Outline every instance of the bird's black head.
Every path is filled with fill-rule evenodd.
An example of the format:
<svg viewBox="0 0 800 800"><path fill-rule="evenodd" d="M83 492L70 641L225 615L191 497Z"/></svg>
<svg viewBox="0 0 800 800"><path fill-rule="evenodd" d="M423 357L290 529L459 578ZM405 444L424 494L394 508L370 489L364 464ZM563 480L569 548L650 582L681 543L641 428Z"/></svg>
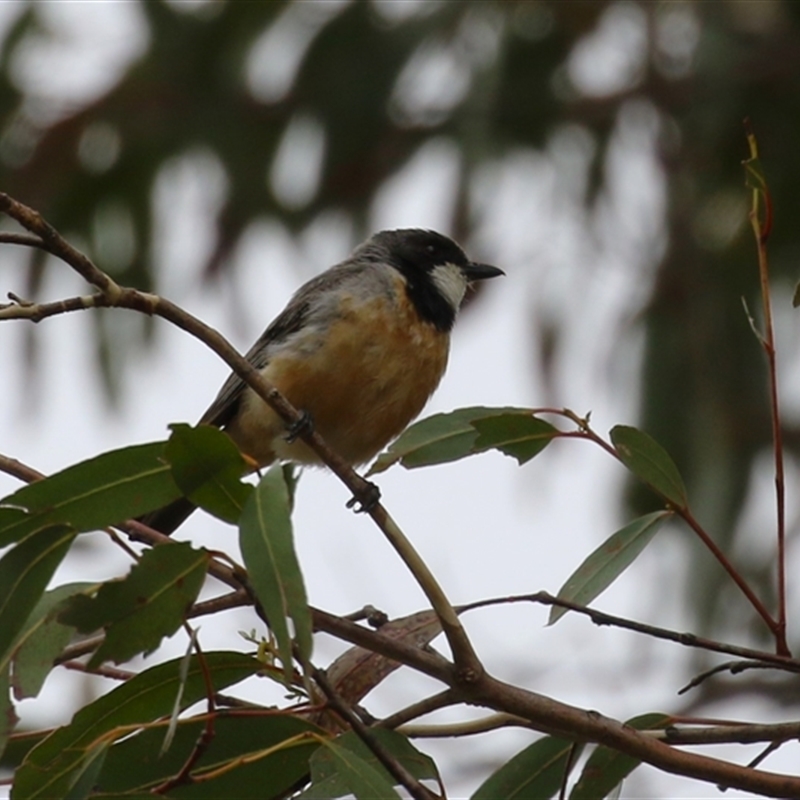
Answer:
<svg viewBox="0 0 800 800"><path fill-rule="evenodd" d="M452 239L433 231L418 229L400 229L377 233L367 242L405 277L408 294L421 318L431 323L439 330L448 331L452 328L457 313L469 282L504 274L498 268L470 261L462 249Z"/></svg>

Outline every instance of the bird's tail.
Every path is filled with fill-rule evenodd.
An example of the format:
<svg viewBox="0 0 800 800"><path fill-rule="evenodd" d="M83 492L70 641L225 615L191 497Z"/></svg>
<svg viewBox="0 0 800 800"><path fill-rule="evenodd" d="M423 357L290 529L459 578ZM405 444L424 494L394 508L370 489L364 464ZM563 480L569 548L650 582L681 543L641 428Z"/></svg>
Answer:
<svg viewBox="0 0 800 800"><path fill-rule="evenodd" d="M140 522L166 535L171 535L198 507L185 497L181 497L171 503L140 518Z"/></svg>

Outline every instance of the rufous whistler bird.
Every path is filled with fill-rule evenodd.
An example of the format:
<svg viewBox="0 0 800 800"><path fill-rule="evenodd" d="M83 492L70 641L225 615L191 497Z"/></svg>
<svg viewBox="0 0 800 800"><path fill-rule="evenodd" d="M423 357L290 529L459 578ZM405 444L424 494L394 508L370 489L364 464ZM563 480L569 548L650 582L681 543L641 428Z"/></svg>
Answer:
<svg viewBox="0 0 800 800"><path fill-rule="evenodd" d="M354 467L368 462L419 414L443 376L448 358L450 333L470 282L505 274L496 267L470 261L460 247L448 237L429 230L403 229L378 232L357 248L350 257L305 283L247 353L245 358L300 411L331 448ZM317 455L296 436L287 435L287 425L244 381L232 373L199 422L223 428L242 452L263 467L279 459L305 464L320 464ZM184 498L147 516L141 521L165 533L173 532L195 508Z"/></svg>

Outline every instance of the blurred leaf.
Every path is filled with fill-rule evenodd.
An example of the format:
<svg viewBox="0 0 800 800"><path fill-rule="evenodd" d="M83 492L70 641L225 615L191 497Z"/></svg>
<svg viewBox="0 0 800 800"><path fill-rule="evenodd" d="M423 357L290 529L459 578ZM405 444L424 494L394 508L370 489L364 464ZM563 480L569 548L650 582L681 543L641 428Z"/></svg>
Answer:
<svg viewBox="0 0 800 800"><path fill-rule="evenodd" d="M64 800L84 800L90 796L95 785L98 776L104 764L109 746L108 742L102 742L95 746L89 748L77 769L70 775L70 786Z"/></svg>
<svg viewBox="0 0 800 800"><path fill-rule="evenodd" d="M393 786L397 783L365 743L354 732L348 732L327 743L314 754L311 760L312 784L298 796L298 800L331 800L352 793L358 798L397 798ZM380 745L418 780L428 779L435 780L439 774L435 764L429 757L419 752L406 737L395 731L375 728L371 730Z"/></svg>
<svg viewBox="0 0 800 800"><path fill-rule="evenodd" d="M679 508L685 509L688 503L686 489L675 463L663 448L649 435L633 427L618 425L611 430L610 438L622 462L634 474L670 502Z"/></svg>
<svg viewBox="0 0 800 800"><path fill-rule="evenodd" d="M90 659L88 666L92 669L108 659L120 664L139 653L149 654L158 647L163 637L172 635L181 625L189 608L196 598L204 581L209 559L206 550L194 550L188 542L164 545L147 550L125 579L111 581L102 585L94 599L80 593L68 599L58 617L62 623L73 626L83 633L90 633L103 628L106 634L103 642Z"/></svg>
<svg viewBox="0 0 800 800"><path fill-rule="evenodd" d="M327 677L339 696L350 705L357 703L370 691L389 675L401 666L399 662L358 646L353 646L340 655L326 670ZM379 635L420 648L425 648L441 631L441 624L437 615L432 611L422 611L403 618L391 620L383 625L376 631Z"/></svg>
<svg viewBox="0 0 800 800"><path fill-rule="evenodd" d="M0 671L0 755L4 754L10 736L19 720L16 714L14 706L11 700L9 689L9 671L7 667Z"/></svg>
<svg viewBox="0 0 800 800"><path fill-rule="evenodd" d="M557 598L579 604L586 605L604 591L638 556L652 539L663 521L673 515L671 511L660 511L640 517L616 532L591 553L568 579L558 592ZM570 609L552 606L547 625L552 625Z"/></svg>
<svg viewBox="0 0 800 800"><path fill-rule="evenodd" d="M172 424L172 434L166 445L164 456L171 466L174 479L183 494L195 504L224 521L235 524L238 520L243 507L253 487L239 479L249 470L245 460L229 436L217 428L209 425L190 426L186 424Z"/></svg>
<svg viewBox="0 0 800 800"><path fill-rule="evenodd" d="M146 724L170 713L180 685L180 658L146 670L78 711L70 724L57 729L30 751L15 777L14 800L47 799L65 796L71 784L74 771L79 768L84 757L99 739L119 726ZM205 660L214 690L219 691L258 672L261 666L257 660L237 653L220 651L205 654ZM184 709L206 697L206 687L199 661L195 656L184 687L182 705ZM128 735L127 728L119 735Z"/></svg>
<svg viewBox="0 0 800 800"><path fill-rule="evenodd" d="M13 771L17 768L30 750L50 734L51 730L46 729L31 731L17 732L10 736L0 759L0 768ZM19 721L15 718L6 718L15 724ZM9 707L13 714L13 705Z"/></svg>
<svg viewBox="0 0 800 800"><path fill-rule="evenodd" d="M480 420L515 414L523 415L530 418L530 410L507 407L493 408L477 406L464 408L451 412L434 415L409 426L385 452L381 454L370 468L367 475L373 475L384 471L399 461L408 469L458 460L486 448L475 448L480 433L473 423Z"/></svg>
<svg viewBox="0 0 800 800"><path fill-rule="evenodd" d="M637 759L601 745L595 748L584 766L580 777L570 793L570 800L601 800L609 795L641 762ZM635 717L627 721L624 725L640 730L651 730L665 727L671 719L669 715L658 713L650 713Z"/></svg>
<svg viewBox="0 0 800 800"><path fill-rule="evenodd" d="M472 426L480 433L472 447L475 452L496 448L505 454L514 457L521 466L539 453L559 434L559 430L547 422L525 413L511 413L472 421Z"/></svg>
<svg viewBox="0 0 800 800"><path fill-rule="evenodd" d="M0 547L14 542L31 532L56 523L67 523L79 532L99 529L162 507L181 495L172 478L169 467L163 460L165 442L155 442L111 451L67 468L42 480L26 486L4 499L0 503L25 509L29 512L22 518L14 510L0 517Z"/></svg>
<svg viewBox="0 0 800 800"><path fill-rule="evenodd" d="M295 640L301 656L305 660L310 658L312 647L312 625L301 571L294 548L288 488L280 465L275 465L265 475L247 501L240 520L240 546L249 577L275 636L287 681L291 678L292 662L292 639L286 619L293 621Z"/></svg>
<svg viewBox="0 0 800 800"><path fill-rule="evenodd" d="M289 497L289 508L290 514L293 513L296 491L303 470L291 462L286 462L282 464L283 474Z"/></svg>
<svg viewBox="0 0 800 800"><path fill-rule="evenodd" d="M523 750L493 773L477 790L472 796L471 800L496 800L501 797L505 800L545 800L557 794L563 784L567 770L572 766L583 745L549 736L538 740Z"/></svg>
<svg viewBox="0 0 800 800"><path fill-rule="evenodd" d="M7 674L5 656L16 638L23 629L27 619L39 601L47 585L69 549L76 534L70 527L57 524L30 535L6 553L0 561L0 657L3 661L3 672Z"/></svg>
<svg viewBox="0 0 800 800"><path fill-rule="evenodd" d="M300 717L278 713L270 715L227 715L222 711L214 722L214 736L192 770L194 777L228 766L234 767L210 781L184 785L170 790L169 796L177 798L209 797L245 800L279 797L285 794L309 773L309 757L319 748L319 741L307 738L289 741L306 733L325 734L320 729ZM193 750L206 724L204 720L180 720L172 745L166 753L160 754L164 728L144 730L110 748L102 774L97 781L98 791L111 793L148 790L178 773ZM267 750L275 750L268 755L261 755Z"/></svg>
<svg viewBox="0 0 800 800"><path fill-rule="evenodd" d="M19 700L37 695L53 666L53 661L69 642L74 632L74 628L59 622L52 612L64 599L78 593L94 590L97 585L90 583L74 583L63 585L45 593L31 613L13 645L12 654L13 685L15 697Z"/></svg>

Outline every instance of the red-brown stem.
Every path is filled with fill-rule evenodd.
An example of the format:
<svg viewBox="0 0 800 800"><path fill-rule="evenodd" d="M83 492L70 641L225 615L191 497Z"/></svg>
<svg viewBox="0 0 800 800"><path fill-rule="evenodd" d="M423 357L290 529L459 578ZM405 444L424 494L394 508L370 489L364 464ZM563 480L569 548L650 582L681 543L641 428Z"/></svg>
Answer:
<svg viewBox="0 0 800 800"><path fill-rule="evenodd" d="M780 655L790 655L786 637L787 616L786 610L785 545L785 486L783 448L777 374L776 350L769 278L769 265L767 253L767 244L772 225L773 214L771 196L763 176L759 173L758 185L752 186L752 201L749 218L757 246L759 276L765 332L758 337L766 356L768 368L775 474L777 530L777 562L778 618L773 629L776 641L776 652ZM751 161L758 160L758 145L749 120L744 120ZM763 216L760 208L763 198Z"/></svg>
<svg viewBox="0 0 800 800"><path fill-rule="evenodd" d="M677 506L662 495L655 488L651 487L655 493L662 497L670 509L683 519L698 536L745 595L759 615L763 618L769 629L780 644L781 638L780 621L775 620L758 597L728 559L724 553L694 517L688 507ZM601 447L616 459L621 460L615 448L589 427L587 422L569 412L564 414L579 426L579 431L564 435L588 439ZM788 649L784 651L779 647L777 651L779 655L790 656ZM785 629L783 639L785 647Z"/></svg>

